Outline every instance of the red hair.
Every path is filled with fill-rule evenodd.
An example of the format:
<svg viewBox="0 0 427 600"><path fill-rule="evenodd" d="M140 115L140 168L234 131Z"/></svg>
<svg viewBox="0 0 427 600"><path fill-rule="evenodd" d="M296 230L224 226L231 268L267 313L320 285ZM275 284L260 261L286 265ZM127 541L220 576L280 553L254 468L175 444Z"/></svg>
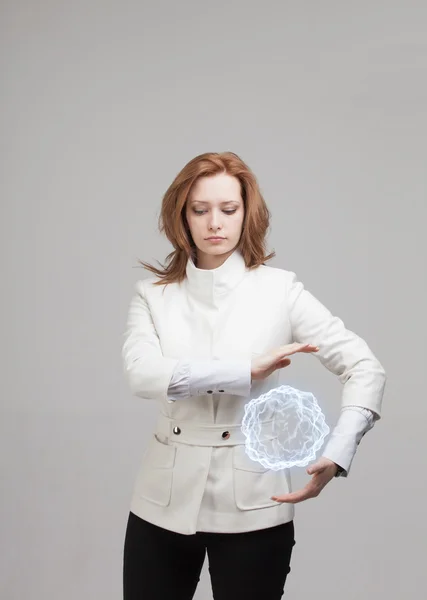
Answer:
<svg viewBox="0 0 427 600"><path fill-rule="evenodd" d="M140 264L160 278L154 285L182 282L186 275L186 266L189 258L196 259L196 248L190 232L185 214L185 205L194 184L201 177L211 176L221 173L226 173L237 178L240 182L245 212L240 240L237 247L241 252L247 268L255 268L274 257L274 251L266 256L265 239L269 226L270 214L254 174L237 154L230 152L221 153L205 153L197 156L188 162L175 178L164 195L158 224L160 232L165 234L174 249L166 258L166 264L160 269L139 260Z"/></svg>

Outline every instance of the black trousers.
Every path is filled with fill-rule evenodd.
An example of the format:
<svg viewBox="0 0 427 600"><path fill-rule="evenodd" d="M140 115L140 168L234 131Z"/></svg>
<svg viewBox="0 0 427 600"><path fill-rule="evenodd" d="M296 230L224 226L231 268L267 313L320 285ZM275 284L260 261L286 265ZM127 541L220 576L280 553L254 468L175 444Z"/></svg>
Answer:
<svg viewBox="0 0 427 600"><path fill-rule="evenodd" d="M282 597L287 576L290 571L291 554L295 543L293 521L274 527L241 533L212 533L198 532L192 535L184 535L161 528L142 519L131 512L128 519L124 547L123 574L124 600L192 600L207 552L213 596L215 600L278 600Z"/></svg>

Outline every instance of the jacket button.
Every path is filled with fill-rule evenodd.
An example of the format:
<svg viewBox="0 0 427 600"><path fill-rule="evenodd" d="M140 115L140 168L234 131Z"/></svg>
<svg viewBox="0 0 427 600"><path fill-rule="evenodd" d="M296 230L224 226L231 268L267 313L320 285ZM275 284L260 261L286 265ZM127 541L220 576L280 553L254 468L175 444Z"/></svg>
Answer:
<svg viewBox="0 0 427 600"><path fill-rule="evenodd" d="M181 429L177 426L176 425L173 429L173 433L179 435L181 433Z"/></svg>
<svg viewBox="0 0 427 600"><path fill-rule="evenodd" d="M230 435L229 431L224 431L222 434L222 438L225 439L229 439Z"/></svg>

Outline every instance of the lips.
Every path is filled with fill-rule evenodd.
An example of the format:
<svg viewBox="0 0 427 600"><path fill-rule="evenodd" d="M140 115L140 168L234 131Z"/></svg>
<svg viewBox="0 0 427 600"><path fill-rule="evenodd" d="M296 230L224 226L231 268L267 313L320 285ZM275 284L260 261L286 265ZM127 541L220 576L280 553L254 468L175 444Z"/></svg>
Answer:
<svg viewBox="0 0 427 600"><path fill-rule="evenodd" d="M207 238L205 239L209 240L221 240L226 238L220 237L214 237L216 236Z"/></svg>

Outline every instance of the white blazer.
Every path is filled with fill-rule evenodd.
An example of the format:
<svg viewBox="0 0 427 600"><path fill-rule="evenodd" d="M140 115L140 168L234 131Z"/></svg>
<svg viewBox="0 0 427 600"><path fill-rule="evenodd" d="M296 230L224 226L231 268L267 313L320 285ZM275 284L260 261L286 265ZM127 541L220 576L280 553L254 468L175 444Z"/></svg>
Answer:
<svg viewBox="0 0 427 600"><path fill-rule="evenodd" d="M382 398L386 379L384 369L363 340L350 330L305 288L293 272L264 265L248 271L240 251L236 250L219 268L208 270L198 269L190 259L187 264L186 279L180 284L153 286L156 277L138 281L130 304L122 353L125 372L132 393L136 396L157 401L159 405L159 421L145 449L131 500L131 511L154 524L179 533L192 534L198 531L239 532L274 526L294 518L294 505L270 500L272 495L291 491L290 470L274 471L266 469L246 455L240 427L246 402L279 385L278 370L262 381L254 381L247 396L221 392L221 386L170 404L167 393L172 374L180 359L199 359L250 360L253 356L294 341L319 345L319 351L313 355L343 383L342 407L353 405L368 408L381 416Z"/></svg>

